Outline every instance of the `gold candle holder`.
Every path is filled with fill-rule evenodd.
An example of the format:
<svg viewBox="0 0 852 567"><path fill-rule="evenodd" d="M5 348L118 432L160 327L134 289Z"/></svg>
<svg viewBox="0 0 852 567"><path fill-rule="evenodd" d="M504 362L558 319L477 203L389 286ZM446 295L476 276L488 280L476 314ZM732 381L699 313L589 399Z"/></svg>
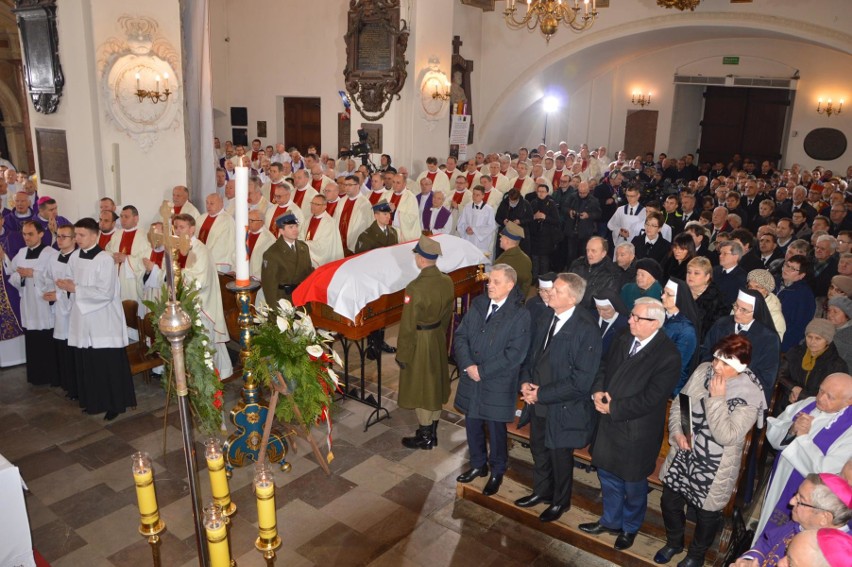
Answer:
<svg viewBox="0 0 852 567"><path fill-rule="evenodd" d="M227 517L223 514L221 507L212 502L204 510L204 524L206 535L210 567L231 567L236 565L235 561L230 558L230 552L228 540L227 525L229 521Z"/></svg>
<svg viewBox="0 0 852 567"><path fill-rule="evenodd" d="M215 504L221 507L223 514L228 518L236 512L237 506L231 499L221 441L218 438L212 437L205 441L205 456L209 473L212 496Z"/></svg>
<svg viewBox="0 0 852 567"><path fill-rule="evenodd" d="M152 551L153 566L160 567L159 545L160 541L159 535L166 527L164 522L160 519L153 478L153 470L150 456L144 452L136 452L131 456L132 466L132 471L136 488L137 499L140 516L140 525L138 529L140 534L147 539Z"/></svg>
<svg viewBox="0 0 852 567"><path fill-rule="evenodd" d="M257 502L259 536L256 540L255 545L258 550L262 552L268 566L274 565L275 551L282 544L277 532L277 525L275 501L275 489L274 478L271 468L267 462L256 464L255 469L254 486Z"/></svg>

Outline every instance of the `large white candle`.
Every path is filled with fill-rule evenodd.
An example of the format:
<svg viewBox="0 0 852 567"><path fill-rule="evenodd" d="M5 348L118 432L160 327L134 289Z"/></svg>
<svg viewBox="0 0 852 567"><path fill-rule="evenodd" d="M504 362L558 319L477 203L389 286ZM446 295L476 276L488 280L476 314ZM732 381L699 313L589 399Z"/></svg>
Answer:
<svg viewBox="0 0 852 567"><path fill-rule="evenodd" d="M235 168L235 197L236 251L236 284L241 287L250 285L249 272L249 259L246 247L246 235L248 224L248 185L249 171L248 167L239 166Z"/></svg>

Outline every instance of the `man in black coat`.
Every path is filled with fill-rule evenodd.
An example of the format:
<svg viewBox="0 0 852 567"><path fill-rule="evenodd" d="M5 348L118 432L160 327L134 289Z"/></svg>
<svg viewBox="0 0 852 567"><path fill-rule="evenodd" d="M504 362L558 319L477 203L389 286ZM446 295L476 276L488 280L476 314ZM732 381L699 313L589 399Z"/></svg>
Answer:
<svg viewBox="0 0 852 567"><path fill-rule="evenodd" d="M514 420L521 363L528 349L530 338L530 311L523 307L523 298L516 284L517 274L513 268L505 264L496 264L491 270L486 295L479 295L473 301L456 332L454 342L455 359L461 372L454 405L467 417L465 421L471 468L457 478L457 482L468 483L478 477L485 477L491 475L482 493L487 496L497 493L508 464L507 423ZM486 446L486 427L491 450L489 457Z"/></svg>
<svg viewBox="0 0 852 567"><path fill-rule="evenodd" d="M602 490L603 514L599 521L579 525L582 531L592 534L609 533L618 534L614 547L620 551L631 547L644 518L647 506L648 476L654 471L664 432L667 400L680 378L681 358L677 347L661 330L665 317L665 311L660 301L650 298L638 298L628 321L630 331L615 339L593 385L593 397L595 408L600 414L596 433L591 446L592 464L597 467Z"/></svg>
<svg viewBox="0 0 852 567"><path fill-rule="evenodd" d="M585 249L589 239L596 234L597 224L601 217L601 209L597 198L590 194L589 183L584 181L578 185L576 193L569 196L565 201L562 211L565 240L562 245L567 245L567 263L568 267Z"/></svg>
<svg viewBox="0 0 852 567"><path fill-rule="evenodd" d="M592 310L593 304L592 296L605 289L611 289L620 290L619 281L621 272L608 256L608 245L605 239L596 235L589 239L585 247L586 255L575 260L570 265L569 272L579 275L586 283L586 300L583 305Z"/></svg>
<svg viewBox="0 0 852 567"><path fill-rule="evenodd" d="M729 304L733 304L736 299L738 291L746 287L747 273L738 265L743 255L743 249L739 242L731 240L723 243L716 248L719 255L719 265L715 266L713 270L712 278L718 287L722 295L723 300Z"/></svg>
<svg viewBox="0 0 852 567"><path fill-rule="evenodd" d="M573 450L587 445L593 432L594 414L591 399L592 386L600 363L601 343L600 330L595 320L586 309L579 307L586 291L586 282L574 273L562 273L557 277L548 301L550 309L532 323L533 334L527 356L521 371L521 392L526 405L519 423L530 422L530 445L535 465L533 493L514 502L518 507L531 507L544 502L551 504L539 517L542 522L556 521L570 506L574 465Z"/></svg>

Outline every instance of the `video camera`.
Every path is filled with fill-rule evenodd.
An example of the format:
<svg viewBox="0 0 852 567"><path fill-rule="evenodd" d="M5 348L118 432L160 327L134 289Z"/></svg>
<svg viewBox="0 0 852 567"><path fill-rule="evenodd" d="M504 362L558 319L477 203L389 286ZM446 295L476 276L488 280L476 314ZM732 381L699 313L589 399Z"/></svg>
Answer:
<svg viewBox="0 0 852 567"><path fill-rule="evenodd" d="M370 172L374 172L375 168L369 157L372 152L372 149L368 141L368 133L363 129L357 129L358 142L351 143L349 150L342 152L338 158L360 157L363 165L369 168Z"/></svg>

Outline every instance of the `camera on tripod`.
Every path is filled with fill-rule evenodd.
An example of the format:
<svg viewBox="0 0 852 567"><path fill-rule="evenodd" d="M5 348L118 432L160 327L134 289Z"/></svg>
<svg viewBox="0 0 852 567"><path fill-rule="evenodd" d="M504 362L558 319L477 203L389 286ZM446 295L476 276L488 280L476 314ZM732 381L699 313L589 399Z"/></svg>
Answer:
<svg viewBox="0 0 852 567"><path fill-rule="evenodd" d="M349 150L342 152L339 157L344 158L354 157L355 158L361 157L361 164L370 168L371 173L375 168L371 162L369 157L372 151L371 147L368 141L368 133L363 129L358 129L357 132L358 138L358 142L353 142L350 146Z"/></svg>

